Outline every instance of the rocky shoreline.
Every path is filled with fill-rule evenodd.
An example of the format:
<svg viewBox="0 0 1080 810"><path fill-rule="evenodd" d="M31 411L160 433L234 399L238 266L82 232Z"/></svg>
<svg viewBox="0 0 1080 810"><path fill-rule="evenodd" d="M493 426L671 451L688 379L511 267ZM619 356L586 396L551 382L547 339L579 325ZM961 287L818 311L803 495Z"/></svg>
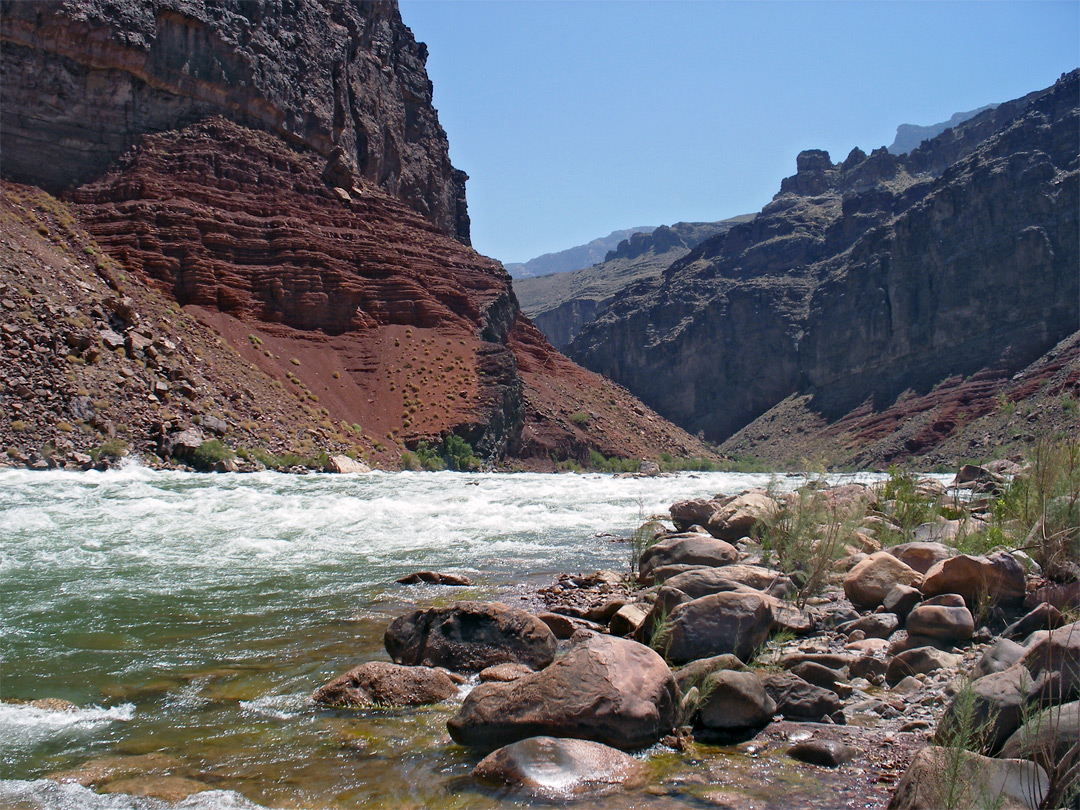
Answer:
<svg viewBox="0 0 1080 810"><path fill-rule="evenodd" d="M1002 472L1024 476L1023 469L966 467L948 491L935 480L899 477L875 485L809 486L783 497L760 490L672 504L668 522L653 521L627 541L637 565L632 576L605 570L588 575L562 574L556 581L520 598L521 605L468 601L416 610L391 622L384 643L393 663L366 662L315 691L318 706L367 708L462 701L447 725L452 740L484 757L472 771L476 784L515 795L557 801L643 789L649 796L682 795L688 781L650 778L649 761L673 754L693 763L701 745L721 745L739 756L808 769L839 769L851 779L843 806L926 808L948 806L1065 807L1076 795L1080 638L1075 567L1030 548L967 553L994 519L990 513L1008 485ZM814 526L809 558L786 570L777 527L808 510L808 497L827 506L830 523ZM710 807L760 807L752 793L712 782L704 765L693 787ZM954 504L952 519L939 513L913 527L903 513L915 503ZM425 572L414 581L439 582L437 573Z"/></svg>

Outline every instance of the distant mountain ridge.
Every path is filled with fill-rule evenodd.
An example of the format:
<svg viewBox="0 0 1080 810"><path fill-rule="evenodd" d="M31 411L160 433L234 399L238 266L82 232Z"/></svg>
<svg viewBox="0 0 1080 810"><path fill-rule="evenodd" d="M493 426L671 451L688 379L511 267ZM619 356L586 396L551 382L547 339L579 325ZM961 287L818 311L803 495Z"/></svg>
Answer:
<svg viewBox="0 0 1080 810"><path fill-rule="evenodd" d="M606 236L595 239L585 244L542 255L521 263L503 263L512 278L530 278L568 272L584 268L605 260L607 253L618 246L624 240L636 233L650 233L658 226L642 226L634 228L616 230Z"/></svg>
<svg viewBox="0 0 1080 810"><path fill-rule="evenodd" d="M659 226L650 233L636 232L620 242L615 249L608 252L603 262L571 272L514 280L514 289L522 309L555 346L564 347L623 290L636 281L660 276L667 267L707 240L724 233L736 224L752 220L755 215L751 214L716 222L680 222L670 226Z"/></svg>
<svg viewBox="0 0 1080 810"><path fill-rule="evenodd" d="M997 108L998 104L989 104L970 111L955 113L946 121L930 125L899 124L894 141L887 149L890 154L898 155L905 154L919 147L923 141L932 139L946 130L965 122L985 111Z"/></svg>

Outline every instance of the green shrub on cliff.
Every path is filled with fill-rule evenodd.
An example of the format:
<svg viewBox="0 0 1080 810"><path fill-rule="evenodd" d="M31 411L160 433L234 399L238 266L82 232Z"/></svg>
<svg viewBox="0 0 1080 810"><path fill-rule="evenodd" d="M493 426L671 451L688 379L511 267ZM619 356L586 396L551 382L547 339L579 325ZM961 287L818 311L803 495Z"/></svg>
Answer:
<svg viewBox="0 0 1080 810"><path fill-rule="evenodd" d="M201 470L212 470L218 462L235 458L236 454L233 450L217 439L210 439L200 444L193 454L192 461L195 468Z"/></svg>

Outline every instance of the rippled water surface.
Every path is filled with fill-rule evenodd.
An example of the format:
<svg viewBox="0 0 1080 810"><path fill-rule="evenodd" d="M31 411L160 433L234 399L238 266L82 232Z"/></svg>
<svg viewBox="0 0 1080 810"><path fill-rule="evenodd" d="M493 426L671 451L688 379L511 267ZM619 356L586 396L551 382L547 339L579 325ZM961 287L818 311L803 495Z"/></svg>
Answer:
<svg viewBox="0 0 1080 810"><path fill-rule="evenodd" d="M478 757L452 744L444 729L454 705L405 711L316 712L307 697L316 686L361 661L386 658L380 639L389 619L411 607L462 598L516 599L520 584L546 581L559 572L627 567L627 548L610 536L630 533L643 514L662 513L675 500L767 484L769 476L710 473L638 480L592 475L401 473L360 476L204 475L152 471L134 466L105 473L0 471L1 697L6 701L61 697L81 707L75 713L0 703L0 806L22 808L170 808L507 807L521 804L512 797L483 792L467 778ZM800 775L775 768L754 777L755 763L718 751L708 764L689 762L668 752L650 759L668 793L598 800L591 807L701 806L699 776L713 772L722 759L727 781L744 769L753 790ZM421 568L466 573L475 585L465 589L396 585L395 578ZM106 795L43 777L86 775L93 769L113 774ZM142 799L148 784L175 785L178 798L191 786L186 779L212 789L183 799ZM800 479L779 478L776 485L794 488Z"/></svg>

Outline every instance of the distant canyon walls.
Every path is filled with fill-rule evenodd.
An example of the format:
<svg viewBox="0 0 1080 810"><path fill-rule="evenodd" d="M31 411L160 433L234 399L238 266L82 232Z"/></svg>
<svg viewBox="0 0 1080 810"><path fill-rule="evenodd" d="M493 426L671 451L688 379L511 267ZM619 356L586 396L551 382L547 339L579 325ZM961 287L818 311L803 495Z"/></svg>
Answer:
<svg viewBox="0 0 1080 810"><path fill-rule="evenodd" d="M274 134L293 144L307 147L327 158L339 153L347 168L400 199L447 234L469 245L470 229L465 196L466 175L450 164L446 135L431 104L433 90L425 69L427 51L403 24L396 3L371 0L199 0L79 0L67 3L5 0L0 5L3 70L1 135L4 177L58 191L96 178L143 134L181 128L214 114Z"/></svg>
<svg viewBox="0 0 1080 810"><path fill-rule="evenodd" d="M711 440L723 440L793 393L810 393L817 412L834 419L869 400L881 408L906 390L925 391L950 375L967 375L995 362L1019 369L1080 327L1080 200L1078 190L1080 72L1073 71L1050 88L988 110L900 157L879 148L869 156L857 149L836 165L820 150L799 154L796 174L783 182L780 193L754 220L706 242L667 269L659 279L640 281L581 332L567 350L571 357L621 383L670 420Z"/></svg>

